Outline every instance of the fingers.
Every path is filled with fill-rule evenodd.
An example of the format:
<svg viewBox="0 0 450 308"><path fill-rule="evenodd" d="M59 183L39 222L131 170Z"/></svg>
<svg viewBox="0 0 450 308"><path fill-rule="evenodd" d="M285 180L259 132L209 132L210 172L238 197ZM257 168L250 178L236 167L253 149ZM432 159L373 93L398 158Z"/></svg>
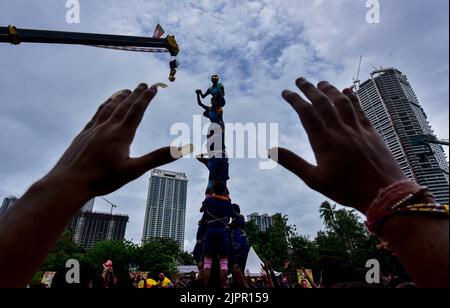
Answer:
<svg viewBox="0 0 450 308"><path fill-rule="evenodd" d="M171 155L175 158L177 159L182 157L188 155L194 151L194 145L192 144L186 144L186 145L176 148L178 147L171 147Z"/></svg>
<svg viewBox="0 0 450 308"><path fill-rule="evenodd" d="M346 88L348 89L344 89L343 94L349 98L352 104L357 116L358 120L362 127L366 128L370 128L372 127L371 123L367 117L366 116L362 108L358 98L356 94L350 89Z"/></svg>
<svg viewBox="0 0 450 308"><path fill-rule="evenodd" d="M349 98L338 90L338 89L326 81L321 81L318 85L318 89L326 95L333 103L335 108L338 112L342 120L348 125L353 127L357 127L357 120L356 113L353 107L353 105Z"/></svg>
<svg viewBox="0 0 450 308"><path fill-rule="evenodd" d="M170 151L171 151L170 147L164 147L166 148L161 148L143 156L136 158L131 158L129 164L128 170L133 176L133 178L137 178L149 170L177 160L171 155Z"/></svg>
<svg viewBox="0 0 450 308"><path fill-rule="evenodd" d="M143 174L149 170L153 169L158 167L175 161L185 155L186 155L186 152L182 152L185 150L175 147L163 147L143 156L136 158L131 158L128 165L127 170L132 177L132 178L136 178ZM174 155L171 153L178 153L178 155Z"/></svg>
<svg viewBox="0 0 450 308"><path fill-rule="evenodd" d="M95 124L98 125L106 121L111 115L119 104L131 94L131 91L127 89L128 90L122 90L117 92L111 96L109 101L103 108L99 114Z"/></svg>
<svg viewBox="0 0 450 308"><path fill-rule="evenodd" d="M331 102L328 97L312 84L302 77L296 80L296 84L299 88L311 102L314 107L320 115L323 118L327 125L331 126L335 125L339 123L339 117Z"/></svg>
<svg viewBox="0 0 450 308"><path fill-rule="evenodd" d="M269 158L275 161L284 167L292 172L305 182L309 187L313 188L317 187L318 176L317 173L317 167L311 164L305 160L289 150L284 148L273 148L269 150Z"/></svg>
<svg viewBox="0 0 450 308"><path fill-rule="evenodd" d="M150 103L157 93L157 87L153 86L140 93L142 94L130 105L126 114L122 120L122 126L131 132L133 136L142 119L144 115L145 111Z"/></svg>
<svg viewBox="0 0 450 308"><path fill-rule="evenodd" d="M111 120L115 122L120 122L124 117L128 111L131 105L141 96L144 91L148 89L148 85L144 83L140 83L134 90L130 95L119 104L111 116Z"/></svg>
<svg viewBox="0 0 450 308"><path fill-rule="evenodd" d="M301 96L294 92L288 90L282 91L282 96L293 108L297 113L308 135L313 138L318 136L325 131L326 125L322 118L317 113L312 105L301 98Z"/></svg>
<svg viewBox="0 0 450 308"><path fill-rule="evenodd" d="M108 98L104 103L99 106L96 112L93 117L86 125L83 130L86 130L90 128L94 125L97 120L100 113L103 109L112 99L110 98Z"/></svg>

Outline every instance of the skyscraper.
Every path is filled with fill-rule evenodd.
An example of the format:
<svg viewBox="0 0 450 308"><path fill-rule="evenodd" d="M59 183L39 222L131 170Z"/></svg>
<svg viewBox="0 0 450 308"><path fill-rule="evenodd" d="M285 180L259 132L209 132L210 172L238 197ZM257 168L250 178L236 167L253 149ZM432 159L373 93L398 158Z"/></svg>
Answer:
<svg viewBox="0 0 450 308"><path fill-rule="evenodd" d="M153 169L149 181L149 186L142 239L143 244L153 238L171 238L177 241L181 250L184 250L184 239L185 225L186 203L187 187L188 179L184 173L175 172Z"/></svg>
<svg viewBox="0 0 450 308"><path fill-rule="evenodd" d="M86 202L80 210L82 212L92 212L93 210L95 199L95 197L91 199Z"/></svg>
<svg viewBox="0 0 450 308"><path fill-rule="evenodd" d="M8 196L10 197L5 197L2 203L2 205L0 209L0 216L4 214L18 199L17 197L13 196Z"/></svg>
<svg viewBox="0 0 450 308"><path fill-rule="evenodd" d="M259 215L259 213L253 213L247 216L247 221L251 221L255 223L259 230L263 232L266 232L269 227L274 224L274 216L279 215L281 216L281 214L277 214L270 216L266 214Z"/></svg>
<svg viewBox="0 0 450 308"><path fill-rule="evenodd" d="M107 240L123 240L125 235L126 227L129 217L125 215L112 215L108 213L85 211L80 211L71 221L68 227L70 229L74 232L73 236L73 240L82 246L87 249L94 247L97 242Z"/></svg>
<svg viewBox="0 0 450 308"><path fill-rule="evenodd" d="M399 164L404 174L421 185L427 186L434 195L437 201L442 204L449 204L449 166L442 146L436 143L437 139L417 98L406 76L394 67L372 71L371 78L361 84L357 91L363 110L376 130L380 134Z"/></svg>

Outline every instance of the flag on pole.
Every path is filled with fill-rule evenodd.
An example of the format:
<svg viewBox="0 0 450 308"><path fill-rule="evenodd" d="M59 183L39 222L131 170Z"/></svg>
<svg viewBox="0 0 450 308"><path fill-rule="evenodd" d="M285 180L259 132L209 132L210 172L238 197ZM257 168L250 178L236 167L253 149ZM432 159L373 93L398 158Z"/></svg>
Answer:
<svg viewBox="0 0 450 308"><path fill-rule="evenodd" d="M155 29L153 34L153 38L161 38L161 37L165 32L161 25L159 24L158 23Z"/></svg>

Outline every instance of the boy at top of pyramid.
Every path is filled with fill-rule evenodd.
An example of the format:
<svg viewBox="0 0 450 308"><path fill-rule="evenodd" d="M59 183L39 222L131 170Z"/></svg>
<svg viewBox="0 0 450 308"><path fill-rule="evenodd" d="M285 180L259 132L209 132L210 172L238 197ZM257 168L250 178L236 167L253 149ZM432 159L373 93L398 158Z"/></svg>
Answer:
<svg viewBox="0 0 450 308"><path fill-rule="evenodd" d="M219 76L217 75L212 75L211 78L212 86L204 93L199 89L195 91L200 94L203 99L209 95L211 95L217 102L220 107L224 107L226 102L224 98L225 94L224 85L220 82L219 81Z"/></svg>

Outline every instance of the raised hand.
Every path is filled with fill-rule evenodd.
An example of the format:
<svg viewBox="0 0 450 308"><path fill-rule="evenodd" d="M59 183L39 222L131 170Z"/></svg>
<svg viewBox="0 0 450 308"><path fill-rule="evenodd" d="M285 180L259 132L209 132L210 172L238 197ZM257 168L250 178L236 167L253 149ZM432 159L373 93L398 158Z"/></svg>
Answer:
<svg viewBox="0 0 450 308"><path fill-rule="evenodd" d="M234 265L233 270L234 277L237 285L243 288L249 288L248 282L247 281L244 275L238 265Z"/></svg>
<svg viewBox="0 0 450 308"><path fill-rule="evenodd" d="M45 176L33 184L21 198L16 202L15 206L4 215L0 224L0 261L0 287L23 287L29 282L69 221L83 205L87 201L92 197L110 193L143 174L148 170L173 161L181 157L185 152L192 151L192 147L165 147L138 158L130 158L130 146L137 129L150 102L157 93L156 85L149 88L146 84L140 84L134 91L126 90L119 91L102 104L94 116L73 141L52 170Z"/></svg>
<svg viewBox="0 0 450 308"><path fill-rule="evenodd" d="M107 194L114 191L129 182L137 178L148 170L173 161L181 157L181 152L178 148L165 147L138 158L130 158L130 147L138 127L149 104L157 93L157 86L149 88L146 84L140 84L134 91L124 90L117 92L99 107L95 115L75 139L52 170L46 177L63 179L72 183L86 193L89 198L95 196Z"/></svg>
<svg viewBox="0 0 450 308"><path fill-rule="evenodd" d="M302 179L309 187L343 205L350 206L364 213L369 205L377 195L379 190L395 182L406 178L387 147L363 113L357 97L349 88L341 92L328 82L324 81L315 86L302 77L296 80L297 86L310 102L301 97L298 93L287 90L282 92L282 96L293 108L299 116L302 124L306 131L318 165L313 165L287 149L281 148L269 149L269 156Z"/></svg>

